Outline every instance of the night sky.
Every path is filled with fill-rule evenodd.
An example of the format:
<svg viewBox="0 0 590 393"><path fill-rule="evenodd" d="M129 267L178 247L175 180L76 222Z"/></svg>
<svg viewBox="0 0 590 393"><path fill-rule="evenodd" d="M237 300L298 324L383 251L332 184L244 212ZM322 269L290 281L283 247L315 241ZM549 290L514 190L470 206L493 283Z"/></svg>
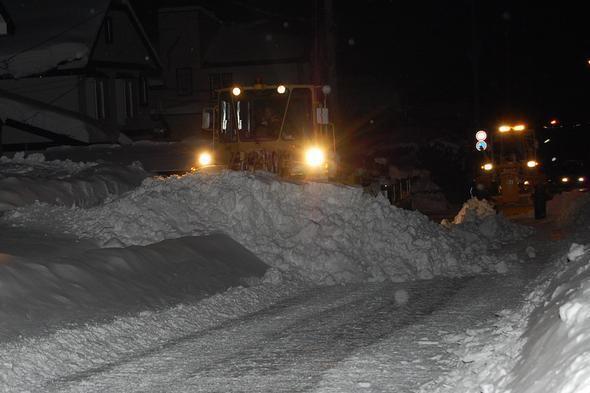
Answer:
<svg viewBox="0 0 590 393"><path fill-rule="evenodd" d="M475 127L492 128L503 120L521 120L538 127L556 116L564 123L590 121L586 110L590 88L590 36L586 31L585 15L577 4L503 1L435 1L407 2L384 0L370 0L359 2L334 1L337 45L337 72L340 89L340 103L347 123L379 106L387 113L403 113L404 119L392 119L392 123L408 121L432 128L440 127L462 134L471 132ZM265 17L289 20L310 21L314 1L207 1L135 0L135 7L151 35L156 35L156 15L158 6L185 5L202 5L212 10L224 21L246 21Z"/></svg>

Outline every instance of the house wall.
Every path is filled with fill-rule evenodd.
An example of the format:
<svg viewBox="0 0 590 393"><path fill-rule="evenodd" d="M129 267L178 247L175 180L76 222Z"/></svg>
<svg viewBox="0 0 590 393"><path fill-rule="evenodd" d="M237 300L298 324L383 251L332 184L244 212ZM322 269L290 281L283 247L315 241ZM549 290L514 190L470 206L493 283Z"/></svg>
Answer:
<svg viewBox="0 0 590 393"><path fill-rule="evenodd" d="M151 58L149 50L129 15L126 11L118 9L113 9L107 15L98 33L92 55L92 61L96 61L121 64L126 64L133 69L142 68L155 70L157 67L153 59ZM110 34L107 34L107 28L110 24Z"/></svg>
<svg viewBox="0 0 590 393"><path fill-rule="evenodd" d="M205 11L196 7L181 7L160 10L158 15L159 43L158 48L163 67L163 74L165 85L161 93L162 111L175 136L179 138L198 136L201 131L201 113L204 108L212 105L212 89L219 88L225 85L237 83L251 86L259 78L266 84L281 83L308 83L310 79L309 64L280 62L273 64L258 64L254 61L248 64L241 64L237 58L235 64L228 63L221 66L208 66L205 54L214 41L221 27L221 23ZM257 58L256 47L252 47L253 58ZM222 84L215 86L211 85L216 78Z"/></svg>
<svg viewBox="0 0 590 393"><path fill-rule="evenodd" d="M161 122L154 120L153 115L157 110L158 101L150 90L147 82L149 77L159 73L158 66L155 59L151 57L148 45L126 10L115 8L109 12L99 31L90 62L96 67L96 78L88 78L86 85L87 93L86 102L88 106L87 114L120 129L133 139L153 138L153 130L164 127ZM96 110L97 103L96 92L97 83L101 83L105 91L105 107L104 119Z"/></svg>

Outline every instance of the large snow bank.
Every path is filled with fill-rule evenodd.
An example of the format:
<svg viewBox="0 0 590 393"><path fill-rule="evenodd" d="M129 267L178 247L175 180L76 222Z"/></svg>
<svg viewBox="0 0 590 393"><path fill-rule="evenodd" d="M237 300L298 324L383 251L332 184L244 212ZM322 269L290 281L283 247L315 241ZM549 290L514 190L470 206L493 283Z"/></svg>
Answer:
<svg viewBox="0 0 590 393"><path fill-rule="evenodd" d="M69 256L54 256L24 257L0 253L0 296L2 303L0 314L0 331L3 337L23 333L31 329L39 330L42 326L63 325L64 321L83 321L125 312L138 311L202 298L238 285L242 285L264 275L268 267L252 254L226 235L216 234L202 237L188 237L164 241L144 247L136 246L125 248L91 249Z"/></svg>
<svg viewBox="0 0 590 393"><path fill-rule="evenodd" d="M147 175L140 166L134 165L124 167L116 165L89 163L75 163L68 160L62 161L46 161L44 155L36 153L26 157L22 154L17 154L14 158L0 157L0 212L12 209L16 207L32 204L36 201L69 206L75 205L85 207L96 205L110 196L120 194L138 186Z"/></svg>
<svg viewBox="0 0 590 393"><path fill-rule="evenodd" d="M488 201L472 198L465 203L452 222L443 219L442 225L462 234L466 237L470 238L474 241L480 240L487 241L489 244L496 245L521 239L532 234L533 228L512 223L501 214L497 214L494 208Z"/></svg>
<svg viewBox="0 0 590 393"><path fill-rule="evenodd" d="M424 386L421 391L440 393L446 392L465 393L476 391L486 393L514 392L525 393L585 393L590 391L590 259L589 246L572 243L567 255L563 255L526 298L521 308L514 311L504 311L490 328L475 329L462 336L448 337L449 342L460 344L454 353L468 366Z"/></svg>
<svg viewBox="0 0 590 393"><path fill-rule="evenodd" d="M451 231L429 221L424 215L392 207L385 198L374 198L367 195L359 188L323 183L298 184L278 180L270 175L230 172L217 174L193 174L184 176L145 180L141 187L104 205L89 209L69 209L44 205L36 205L14 211L5 218L10 222L22 225L29 223L49 223L77 236L96 239L105 246L144 245L169 238L223 231L260 257L264 262L283 271L294 270L311 281L322 284L389 279L396 281L431 278L435 276L457 276L483 272L506 272L506 262L496 260L487 254L487 241L473 241L462 233Z"/></svg>

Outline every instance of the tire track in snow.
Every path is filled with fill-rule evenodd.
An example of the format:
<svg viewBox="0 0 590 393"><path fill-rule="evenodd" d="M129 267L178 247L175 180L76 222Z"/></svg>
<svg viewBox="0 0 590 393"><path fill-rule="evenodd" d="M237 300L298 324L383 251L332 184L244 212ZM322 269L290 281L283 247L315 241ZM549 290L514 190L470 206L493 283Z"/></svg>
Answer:
<svg viewBox="0 0 590 393"><path fill-rule="evenodd" d="M48 386L48 391L168 391L238 392L242 391L279 392L295 392L312 390L321 379L322 374L346 358L350 353L373 344L392 335L406 326L415 324L441 307L458 291L472 279L427 281L399 284L389 283L319 288L266 309L208 331L190 335L108 366L59 380ZM410 302L404 306L396 303L396 291L403 288L409 292Z"/></svg>

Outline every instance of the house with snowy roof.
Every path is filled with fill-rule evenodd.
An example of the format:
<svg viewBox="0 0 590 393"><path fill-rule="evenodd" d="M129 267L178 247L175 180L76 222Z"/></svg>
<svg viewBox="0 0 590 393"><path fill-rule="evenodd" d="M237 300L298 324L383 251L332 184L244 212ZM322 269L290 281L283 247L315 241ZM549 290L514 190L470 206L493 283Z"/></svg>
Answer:
<svg viewBox="0 0 590 393"><path fill-rule="evenodd" d="M264 18L245 23L233 23L226 21L222 13L214 13L206 8L194 6L160 8L158 12L159 52L162 60L164 87L162 91L162 108L163 114L173 129L186 135L197 135L201 128L201 110L210 105L216 89L229 86L233 84L252 85L258 81L268 84L293 83L309 83L311 78L309 34L298 21L272 20Z"/></svg>
<svg viewBox="0 0 590 393"><path fill-rule="evenodd" d="M159 80L161 73L160 60L128 0L61 0L57 2L26 0L0 2L0 107L1 141L4 149L33 149L56 145L68 145L129 141L129 137L148 133L161 125L152 119L158 102L151 98L151 82Z"/></svg>

